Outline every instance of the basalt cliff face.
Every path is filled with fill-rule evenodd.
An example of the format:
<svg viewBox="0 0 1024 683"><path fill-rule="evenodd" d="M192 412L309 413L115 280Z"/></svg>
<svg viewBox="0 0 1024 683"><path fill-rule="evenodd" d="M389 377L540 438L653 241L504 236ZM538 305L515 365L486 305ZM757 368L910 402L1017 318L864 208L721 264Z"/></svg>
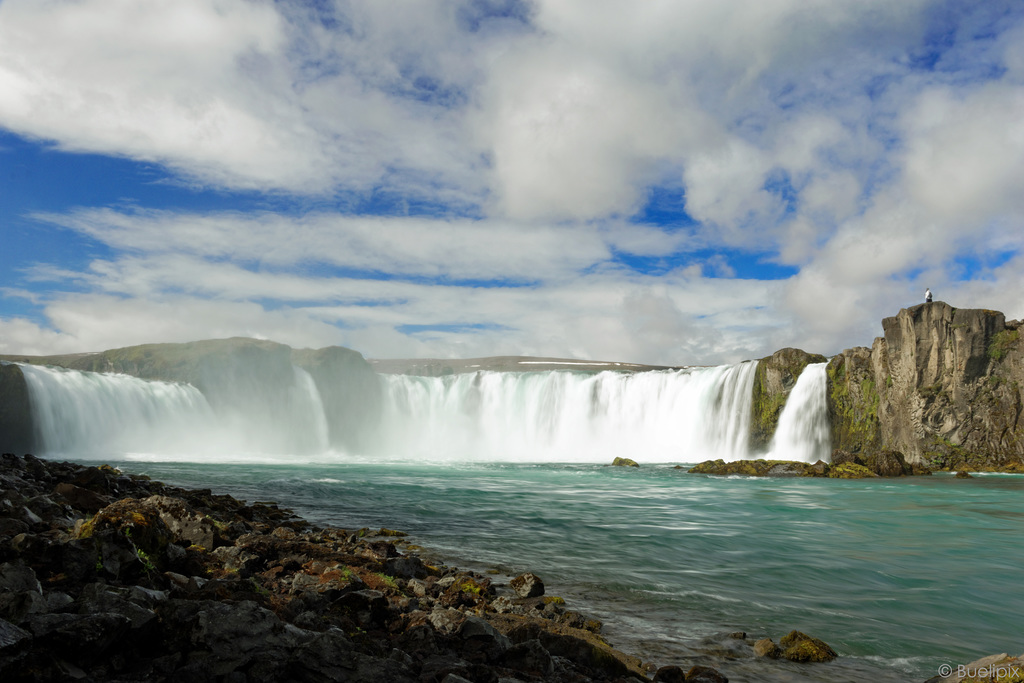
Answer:
<svg viewBox="0 0 1024 683"><path fill-rule="evenodd" d="M828 402L834 448L854 452L901 451L909 462L938 467L972 468L996 467L1024 460L1024 424L1022 420L1022 388L1024 384L1024 355L1019 339L1019 321L1007 322L1001 312L981 309L956 309L941 301L902 309L898 315L883 320L884 336L876 339L870 349L862 347L847 349L833 358L828 365Z"/></svg>

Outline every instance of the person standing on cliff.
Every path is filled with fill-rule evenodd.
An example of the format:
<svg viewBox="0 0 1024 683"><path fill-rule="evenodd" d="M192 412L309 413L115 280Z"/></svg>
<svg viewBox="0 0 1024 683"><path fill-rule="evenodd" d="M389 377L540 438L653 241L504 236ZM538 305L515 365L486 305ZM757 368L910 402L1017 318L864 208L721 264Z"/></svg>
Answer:
<svg viewBox="0 0 1024 683"><path fill-rule="evenodd" d="M927 303L931 303L933 298L930 288L926 288L925 297L925 302Z"/></svg>

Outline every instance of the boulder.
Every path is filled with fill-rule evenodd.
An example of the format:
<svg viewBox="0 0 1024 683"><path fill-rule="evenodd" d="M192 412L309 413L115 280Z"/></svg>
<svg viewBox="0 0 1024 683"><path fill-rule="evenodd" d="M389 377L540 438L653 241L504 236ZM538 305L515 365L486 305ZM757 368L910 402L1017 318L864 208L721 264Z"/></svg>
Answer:
<svg viewBox="0 0 1024 683"><path fill-rule="evenodd" d="M544 585L541 579L533 573L527 573L514 577L509 583L510 587L522 598L531 598L543 596L545 591Z"/></svg>
<svg viewBox="0 0 1024 683"><path fill-rule="evenodd" d="M779 645L782 650L781 657L794 662L826 662L834 660L838 655L833 649L821 640L795 630L780 639Z"/></svg>
<svg viewBox="0 0 1024 683"><path fill-rule="evenodd" d="M639 464L635 461L629 458L619 457L615 457L612 463L612 466L627 467L634 467L638 468Z"/></svg>
<svg viewBox="0 0 1024 683"><path fill-rule="evenodd" d="M756 656L776 659L780 657L782 652L778 645L770 638L763 638L755 642L753 649Z"/></svg>

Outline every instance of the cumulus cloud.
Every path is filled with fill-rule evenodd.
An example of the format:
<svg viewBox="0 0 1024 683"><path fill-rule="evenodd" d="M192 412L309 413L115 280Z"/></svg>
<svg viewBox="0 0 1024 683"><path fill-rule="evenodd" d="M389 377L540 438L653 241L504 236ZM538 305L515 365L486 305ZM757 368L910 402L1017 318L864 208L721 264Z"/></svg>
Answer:
<svg viewBox="0 0 1024 683"><path fill-rule="evenodd" d="M179 208L58 207L30 219L101 247L84 268L41 253L4 291L32 293L35 315L0 318L2 348L43 351L236 334L267 336L300 345L347 343L375 356L534 353L670 363L740 360L792 345L828 353L872 340L881 317L918 301L924 284L960 307L1004 302L1011 317L1024 315L1023 305L1005 293L1019 285L1024 166L1024 12L1016 2L728 0L718 2L538 0L301 3L232 0L65 0L0 2L0 127L64 153L88 152L156 163L189 187L255 194L275 208L295 198L297 210L207 211ZM648 203L666 188L680 196L675 212L660 216Z"/></svg>

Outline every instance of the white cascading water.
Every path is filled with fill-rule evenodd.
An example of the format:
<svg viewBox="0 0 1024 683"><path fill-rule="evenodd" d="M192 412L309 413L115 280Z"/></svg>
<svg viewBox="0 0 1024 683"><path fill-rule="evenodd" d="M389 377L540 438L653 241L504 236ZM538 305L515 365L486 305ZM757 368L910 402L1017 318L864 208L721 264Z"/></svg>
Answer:
<svg viewBox="0 0 1024 683"><path fill-rule="evenodd" d="M826 370L827 363L808 364L800 375L781 413L776 431L771 444L769 458L773 459L812 462L830 459L831 441L826 400L827 377Z"/></svg>
<svg viewBox="0 0 1024 683"><path fill-rule="evenodd" d="M538 372L481 372L434 378L383 374L384 408L374 447L353 455L376 459L525 461L530 462L609 462L618 455L644 462L692 462L719 458L730 460L751 457L748 447L752 390L756 361L727 366L630 373L608 371L595 374L559 370ZM315 380L307 371L294 367L294 382L283 390L245 384L235 391L220 391L213 405L195 388L186 384L142 380L131 376L21 365L30 393L39 441L47 454L154 455L174 458L243 459L247 456L332 455L328 439L330 427ZM769 458L811 461L829 457L829 438L825 399L825 365L809 365L801 375L783 411Z"/></svg>
<svg viewBox="0 0 1024 683"><path fill-rule="evenodd" d="M737 459L747 456L751 394L756 362L728 366L634 373L605 372L593 374L562 371L517 373L483 372L435 378L393 375L384 377L386 402L382 446L382 455L426 459L568 462L608 462L618 455L646 462L694 462L709 458Z"/></svg>
<svg viewBox="0 0 1024 683"><path fill-rule="evenodd" d="M20 364L31 397L37 437L46 453L142 452L195 448L196 444L189 442L198 434L208 432L215 423L213 413L205 397L196 389L188 385L156 381L144 381L128 375L84 372Z"/></svg>
<svg viewBox="0 0 1024 683"><path fill-rule="evenodd" d="M33 409L37 437L46 454L155 454L187 458L196 454L211 457L231 457L249 454L322 453L328 449L328 428L322 402L312 377L303 369L294 366L294 384L281 396L273 396L275 403L255 416L233 405L212 406L199 390L188 384L145 380L122 374L88 372L19 364L26 380Z"/></svg>

